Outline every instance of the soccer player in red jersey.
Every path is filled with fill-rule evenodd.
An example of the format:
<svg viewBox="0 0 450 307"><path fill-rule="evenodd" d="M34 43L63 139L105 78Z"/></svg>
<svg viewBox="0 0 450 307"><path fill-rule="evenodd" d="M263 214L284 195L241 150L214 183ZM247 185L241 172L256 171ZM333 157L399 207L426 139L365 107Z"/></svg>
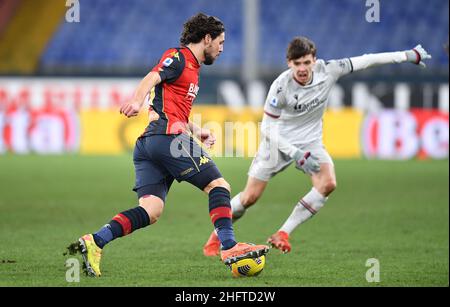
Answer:
<svg viewBox="0 0 450 307"><path fill-rule="evenodd" d="M120 113L129 118L138 115L147 96L151 99L149 114L150 122L142 135L137 139L133 155L136 177L134 191L138 194L139 206L120 213L113 217L111 221L95 233L84 235L69 247L70 253L81 252L89 276L101 276L100 265L101 255L103 247L114 239L127 235L136 230L155 223L163 212L166 196L174 180L188 182L205 192L209 197L209 213L221 245L221 259L227 265L245 258L255 258L267 253L269 249L267 245L254 245L236 242L232 225L232 217L230 201L230 185L225 181L217 167L210 157L194 139L192 135L200 139L207 148L214 144L215 138L209 130L200 128L189 122L189 117L193 103L199 90L199 75L201 64L212 65L222 52L225 39L225 29L223 24L218 18L200 13L186 21L180 41L182 47L167 49L159 62L140 83L132 99L120 107Z"/></svg>

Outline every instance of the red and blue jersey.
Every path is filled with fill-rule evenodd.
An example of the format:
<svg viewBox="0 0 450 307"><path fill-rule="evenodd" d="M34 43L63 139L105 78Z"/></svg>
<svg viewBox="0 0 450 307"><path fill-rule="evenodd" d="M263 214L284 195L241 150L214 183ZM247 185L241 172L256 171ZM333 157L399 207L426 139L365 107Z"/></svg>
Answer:
<svg viewBox="0 0 450 307"><path fill-rule="evenodd" d="M182 48L171 48L164 53L159 62L152 70L159 73L162 82L155 87L151 97L149 113L150 122L143 135L166 134L179 134L187 130L187 126L193 103L197 95L199 88L199 77L200 65L193 53L189 48L184 47Z"/></svg>

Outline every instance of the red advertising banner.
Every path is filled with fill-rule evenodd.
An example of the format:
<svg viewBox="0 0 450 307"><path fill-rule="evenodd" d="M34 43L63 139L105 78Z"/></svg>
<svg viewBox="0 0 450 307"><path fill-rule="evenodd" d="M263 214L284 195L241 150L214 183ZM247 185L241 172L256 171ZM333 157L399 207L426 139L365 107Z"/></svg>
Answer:
<svg viewBox="0 0 450 307"><path fill-rule="evenodd" d="M66 109L46 109L34 110L22 108L11 108L5 112L0 112L0 154L5 151L21 154L33 153L44 154L58 154L70 152L77 152L80 144L80 130L78 116L77 112Z"/></svg>
<svg viewBox="0 0 450 307"><path fill-rule="evenodd" d="M414 109L409 111L384 110L378 113L366 115L362 128L362 142L364 155L369 158L390 159L410 159L415 157L441 159L448 158L449 150L449 115L435 110Z"/></svg>

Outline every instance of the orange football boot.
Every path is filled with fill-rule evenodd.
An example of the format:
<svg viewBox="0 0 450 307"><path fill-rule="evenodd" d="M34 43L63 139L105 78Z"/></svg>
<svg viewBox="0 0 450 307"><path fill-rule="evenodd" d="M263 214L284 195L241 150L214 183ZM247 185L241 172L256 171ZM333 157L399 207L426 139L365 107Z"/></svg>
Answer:
<svg viewBox="0 0 450 307"><path fill-rule="evenodd" d="M220 248L221 244L219 239L215 231L213 231L210 236L203 248L203 254L208 257L218 256L220 253Z"/></svg>
<svg viewBox="0 0 450 307"><path fill-rule="evenodd" d="M271 246L280 250L284 253L287 253L291 251L291 246L288 240L289 238L289 234L284 231L280 230L267 239L267 243L273 245Z"/></svg>
<svg viewBox="0 0 450 307"><path fill-rule="evenodd" d="M257 258L268 253L269 247L265 245L255 245L247 243L237 243L233 248L226 250L221 250L221 259L226 265L230 265L242 259L249 258Z"/></svg>

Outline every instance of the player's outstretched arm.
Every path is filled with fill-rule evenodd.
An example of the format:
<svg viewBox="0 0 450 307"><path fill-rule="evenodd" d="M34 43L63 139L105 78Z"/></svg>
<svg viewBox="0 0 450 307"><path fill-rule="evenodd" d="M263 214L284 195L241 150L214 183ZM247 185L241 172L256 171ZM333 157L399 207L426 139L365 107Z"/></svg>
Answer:
<svg viewBox="0 0 450 307"><path fill-rule="evenodd" d="M425 61L432 58L430 54L420 45L417 45L416 47L410 50L395 52L391 52L372 54L367 54L362 56L350 58L353 66L353 71L357 71L377 66L388 64L394 64L408 62L425 67L426 67Z"/></svg>
<svg viewBox="0 0 450 307"><path fill-rule="evenodd" d="M138 86L132 99L121 106L120 113L123 114L129 118L130 117L137 116L145 100L145 97L149 94L150 90L162 81L159 74L155 72L151 72L145 76L142 80Z"/></svg>

